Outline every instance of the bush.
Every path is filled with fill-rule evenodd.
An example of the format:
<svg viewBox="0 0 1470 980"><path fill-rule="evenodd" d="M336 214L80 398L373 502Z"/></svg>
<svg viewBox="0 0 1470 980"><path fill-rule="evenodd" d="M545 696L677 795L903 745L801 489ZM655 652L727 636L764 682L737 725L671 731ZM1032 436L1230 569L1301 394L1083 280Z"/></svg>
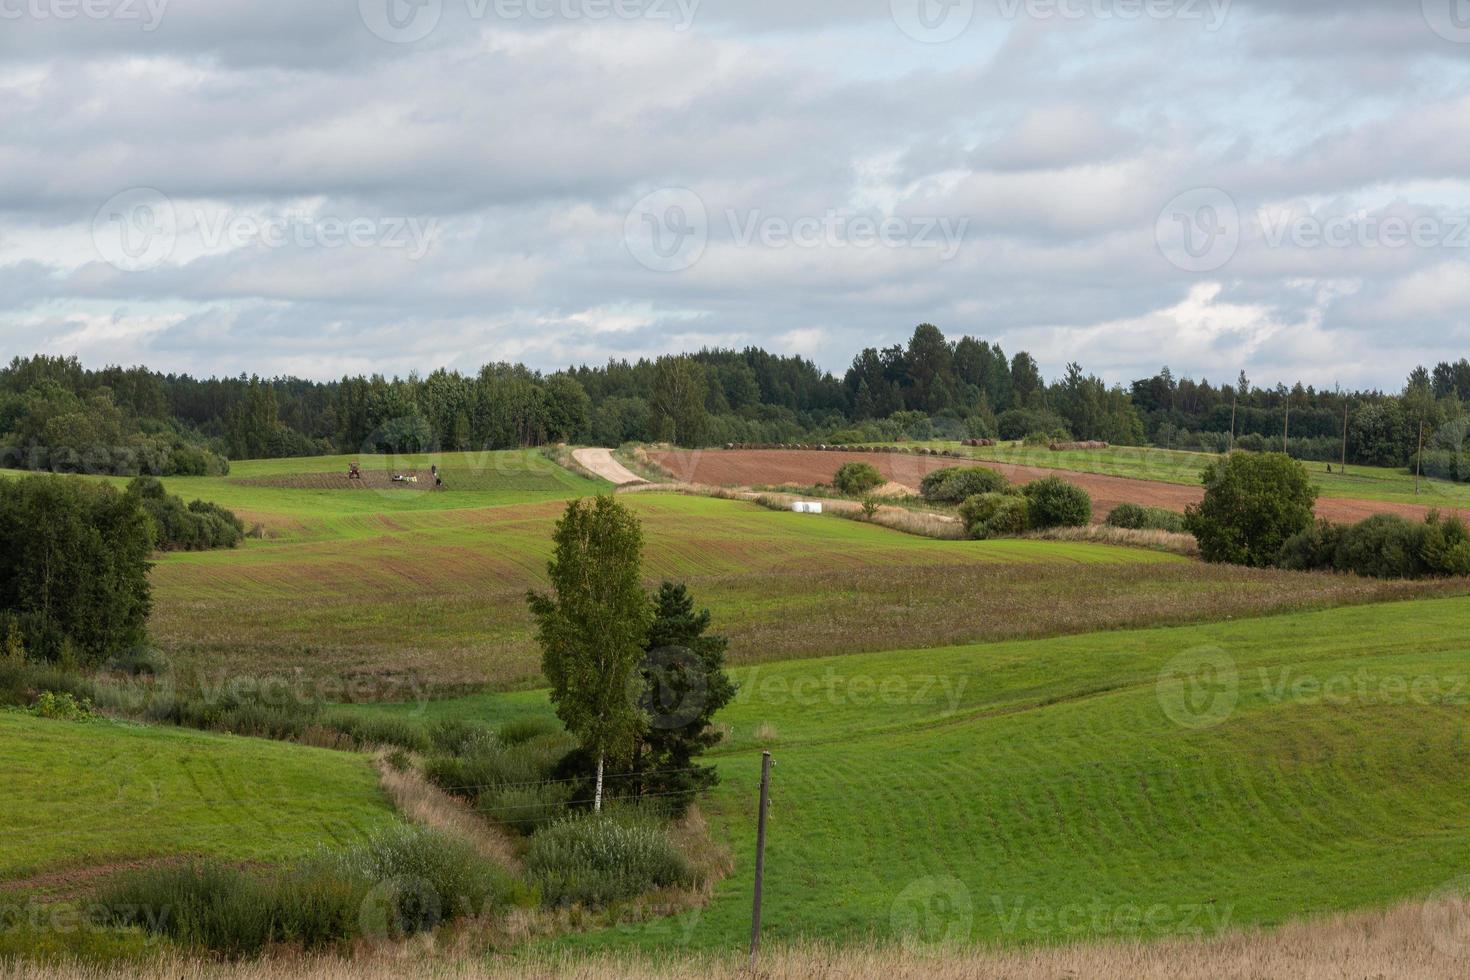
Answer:
<svg viewBox="0 0 1470 980"><path fill-rule="evenodd" d="M1022 439L1032 434L1045 434L1043 444L1050 441L1053 436L1066 440L1071 438L1065 418L1047 411L1023 409L1010 409L1000 414L997 419L997 430L1001 439L1010 441Z"/></svg>
<svg viewBox="0 0 1470 980"><path fill-rule="evenodd" d="M1296 571L1330 570L1336 567L1337 554L1346 526L1322 520L1288 539L1283 545L1276 563L1280 568Z"/></svg>
<svg viewBox="0 0 1470 980"><path fill-rule="evenodd" d="M512 785L489 789L480 794L477 801L477 809L488 818L506 827L523 834L531 834L543 827L566 816L576 789L575 782L549 781L524 786Z"/></svg>
<svg viewBox="0 0 1470 980"><path fill-rule="evenodd" d="M1428 525L1414 523L1396 515L1378 514L1344 530L1336 552L1335 567L1341 571L1353 572L1366 577L1393 579L1417 578L1426 574L1427 568L1422 557L1428 537Z"/></svg>
<svg viewBox="0 0 1470 980"><path fill-rule="evenodd" d="M245 531L243 522L231 512L215 504L197 500L186 506L180 497L167 494L162 483L152 476L139 476L129 483L128 495L137 499L152 519L155 527L155 545L160 550L169 551L182 550L187 551L237 547L243 539Z"/></svg>
<svg viewBox="0 0 1470 980"><path fill-rule="evenodd" d="M921 492L925 500L937 503L961 503L973 496L989 493L1004 493L1009 487L1009 482L1000 472L982 467L951 467L933 472L925 476L921 482Z"/></svg>
<svg viewBox="0 0 1470 980"><path fill-rule="evenodd" d="M836 472L833 479L833 484L836 489L849 496L860 497L881 486L885 483L884 477L873 465L862 462L850 462L842 465Z"/></svg>
<svg viewBox="0 0 1470 980"><path fill-rule="evenodd" d="M37 717L54 720L77 721L88 720L96 717L93 702L87 698L78 699L72 693L46 691L41 693L31 711Z"/></svg>
<svg viewBox="0 0 1470 980"><path fill-rule="evenodd" d="M1184 515L1162 508L1142 506L1130 503L1122 503L1113 509L1106 520L1107 525L1124 529L1139 530L1154 530L1172 533L1185 533Z"/></svg>
<svg viewBox="0 0 1470 980"><path fill-rule="evenodd" d="M1057 477L1049 477L1026 485L1022 491L1029 503L1028 514L1030 528L1039 530L1060 527L1082 527L1090 523L1092 515L1092 501L1086 491Z"/></svg>
<svg viewBox="0 0 1470 980"><path fill-rule="evenodd" d="M1426 521L1426 529L1421 558L1431 575L1458 576L1470 575L1470 532L1457 515L1441 520L1437 513L1431 513Z"/></svg>
<svg viewBox="0 0 1470 980"><path fill-rule="evenodd" d="M1025 497L1014 493L992 493L974 496L965 501L960 508L960 515L971 537L978 540L1022 534L1029 529L1028 502Z"/></svg>
<svg viewBox="0 0 1470 980"><path fill-rule="evenodd" d="M1303 465L1280 453L1256 454L1238 452L1208 465L1202 477L1206 490L1204 501L1186 511L1186 527L1198 540L1202 556L1206 561L1265 567L1276 563L1287 540L1311 527L1316 494Z"/></svg>
<svg viewBox="0 0 1470 980"><path fill-rule="evenodd" d="M662 887L692 886L697 877L686 859L674 848L658 818L633 810L576 816L562 819L537 833L526 856L527 873L540 886L544 902L554 905L604 906Z"/></svg>
<svg viewBox="0 0 1470 980"><path fill-rule="evenodd" d="M393 938L429 931L445 921L495 910L509 901L515 888L507 878L484 862L466 843L420 828L396 826L345 852L321 854L283 871L259 876L214 862L144 871L125 878L104 891L99 905L110 910L113 924L143 928L186 946L232 957L253 956L273 944L295 944L307 949L319 949L364 935Z"/></svg>

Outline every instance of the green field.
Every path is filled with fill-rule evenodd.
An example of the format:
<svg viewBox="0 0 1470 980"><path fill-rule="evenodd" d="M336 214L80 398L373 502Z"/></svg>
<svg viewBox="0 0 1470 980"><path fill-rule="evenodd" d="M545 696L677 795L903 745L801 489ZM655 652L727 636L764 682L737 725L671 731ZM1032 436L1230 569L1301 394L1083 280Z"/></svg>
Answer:
<svg viewBox="0 0 1470 980"><path fill-rule="evenodd" d="M578 945L737 948L748 930L755 781L761 746L777 758L765 904L769 939L886 937L910 929L916 907L926 928L948 907L968 939L1002 944L1186 932L1195 926L1269 924L1308 914L1384 903L1429 891L1470 868L1470 599L1370 606L1198 627L1095 634L1063 639L896 652L765 666L740 672L741 696L723 715L733 739L717 756L724 782L706 806L717 834L733 843L739 866L703 914L594 934ZM1210 727L1181 727L1165 710L1195 721L1185 701L1160 693L1160 672L1175 657L1201 648L1228 656L1237 673L1235 709ZM549 710L541 693L486 695L433 705L365 708L423 718L462 717L491 722ZM1157 911L1155 925L1132 931L1133 909Z"/></svg>
<svg viewBox="0 0 1470 980"><path fill-rule="evenodd" d="M1152 448L1113 447L1105 450L1052 451L1043 446L1027 447L1015 442L993 447L965 447L956 442L915 442L908 445L957 450L980 460L1195 486L1199 485L1201 472L1217 455ZM1326 463L1304 462L1323 496L1448 507L1470 507L1470 485L1440 480L1422 480L1416 496L1414 475L1406 470L1350 465L1345 475L1335 463L1330 474Z"/></svg>
<svg viewBox="0 0 1470 980"><path fill-rule="evenodd" d="M272 742L105 721L69 722L39 719L17 712L0 712L0 768L4 786L0 802L0 878L14 878L52 869L171 855L207 855L239 860L280 860L350 841L394 819L368 757Z"/></svg>
<svg viewBox="0 0 1470 980"><path fill-rule="evenodd" d="M534 684L539 674L523 593L543 585L553 525L568 497L607 488L574 476L532 453L491 454L480 476L499 488L435 493L396 490L298 489L238 482L268 479L289 483L316 473L345 474L345 459L246 462L227 480L168 479L172 491L243 508L272 535L235 551L162 555L155 570L154 640L181 669L216 674L294 674L364 683L393 699L491 684L504 688ZM665 578L686 581L732 637L732 658L749 662L1172 623L1455 589L1460 585L1388 583L1211 567L1166 554L1087 543L1024 541L937 541L850 520L773 512L751 503L671 494L635 494L624 498L644 523L649 584Z"/></svg>

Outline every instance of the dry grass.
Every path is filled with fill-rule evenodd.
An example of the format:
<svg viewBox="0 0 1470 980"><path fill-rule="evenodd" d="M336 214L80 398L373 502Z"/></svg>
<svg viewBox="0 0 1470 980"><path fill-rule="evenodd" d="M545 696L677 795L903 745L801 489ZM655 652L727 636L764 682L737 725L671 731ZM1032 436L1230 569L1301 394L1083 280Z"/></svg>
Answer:
<svg viewBox="0 0 1470 980"><path fill-rule="evenodd" d="M1082 541L1142 548L1196 558L1199 553L1198 543L1192 535L1155 530L1140 530L1120 528L1102 524L1083 527L1057 528L1028 535L1037 539L1059 541Z"/></svg>
<svg viewBox="0 0 1470 980"><path fill-rule="evenodd" d="M645 958L554 953L514 959L478 960L453 951L419 946L355 960L287 957L251 963L223 964L173 956L152 963L108 968L70 965L0 964L0 980L111 980L132 977L148 980L274 980L295 976L309 980L399 980L406 975L439 978L568 978L572 980L678 980L695 975L723 980L753 977L782 980L821 976L854 980L954 980L976 977L1034 980L1116 977L1149 980L1204 978L1211 980L1351 980L1426 980L1466 976L1470 966L1470 904L1460 898L1408 903L1393 909L1293 924L1272 932L1241 932L1213 938L1103 944L1011 951L863 947L841 948L819 945L767 950L753 974L742 955Z"/></svg>
<svg viewBox="0 0 1470 980"><path fill-rule="evenodd" d="M389 764L385 754L380 754L376 761L381 786L397 811L411 822L437 830L467 843L482 857L513 875L519 874L522 868L514 846L506 835L473 812L465 803L450 796L431 784L413 769L400 770Z"/></svg>

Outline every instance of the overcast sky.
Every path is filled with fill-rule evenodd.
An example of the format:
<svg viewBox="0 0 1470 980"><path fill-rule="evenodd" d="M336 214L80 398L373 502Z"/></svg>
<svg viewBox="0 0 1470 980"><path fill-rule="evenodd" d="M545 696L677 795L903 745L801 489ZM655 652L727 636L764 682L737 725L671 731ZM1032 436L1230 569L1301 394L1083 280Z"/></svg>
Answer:
<svg viewBox="0 0 1470 980"><path fill-rule="evenodd" d="M800 353L839 373L859 348L903 341L922 320L1033 352L1049 377L1070 360L1121 383L1169 365L1177 375L1397 388L1412 366L1470 354L1470 4L1460 0L369 0L0 0L0 353L75 353L91 366L118 362L193 373L390 374L518 359L540 369L718 345Z"/></svg>

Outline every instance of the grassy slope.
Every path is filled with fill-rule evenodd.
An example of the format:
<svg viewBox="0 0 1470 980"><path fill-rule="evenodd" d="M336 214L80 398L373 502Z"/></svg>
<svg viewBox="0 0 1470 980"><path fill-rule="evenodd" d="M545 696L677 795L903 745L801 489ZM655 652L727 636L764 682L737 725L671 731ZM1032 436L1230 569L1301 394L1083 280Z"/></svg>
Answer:
<svg viewBox="0 0 1470 980"><path fill-rule="evenodd" d="M1320 576L1274 574L1212 567L1153 552L1092 544L1030 541L950 542L920 538L853 521L768 511L754 504L669 494L639 494L625 498L644 523L647 577L685 580L733 636L736 658L746 662L1185 621L1403 593L1407 587ZM400 684L409 673L441 687L489 682L506 687L535 681L538 662L523 601L525 590L543 586L553 524L564 506L557 500L510 506L334 517L336 538L308 534L288 541L250 542L243 550L166 556L155 570L154 638L183 665L214 671L288 671L373 677Z"/></svg>
<svg viewBox="0 0 1470 980"><path fill-rule="evenodd" d="M706 808L718 832L733 843L740 865L702 916L595 935L581 944L665 946L687 937L696 948L735 948L747 931L759 726L774 729L775 781L765 909L770 938L886 936L913 899L968 906L971 938L1004 943L1129 933L1113 914L1166 905L1166 931L1183 929L1194 905L1231 924L1274 923L1310 912L1378 904L1431 889L1470 870L1470 600L1456 599L1361 607L1232 623L786 663L741 671L741 700L720 717L733 727L733 741L716 758L725 781ZM1170 658L1203 645L1222 650L1239 666L1238 706L1221 725L1196 731L1178 726L1163 712L1156 681ZM434 704L423 717L455 715L490 720L549 710L542 694L521 693ZM1049 915L1080 906L1104 909L1061 928ZM1341 696L1325 699L1312 686L1291 690L1301 680L1339 680Z"/></svg>
<svg viewBox="0 0 1470 980"><path fill-rule="evenodd" d="M1051 452L1047 447L1027 447L1016 444L971 449L955 443L930 442L914 444L962 450L978 459L1195 486L1199 485L1201 470L1217 457L1210 454L1146 448L1115 447L1105 450ZM1403 470L1378 467L1350 466L1347 474L1340 473L1337 464L1329 475L1325 463L1305 462L1314 482L1320 487L1323 496L1416 504L1464 507L1470 506L1470 485L1438 480L1422 480L1420 495L1415 495L1413 474Z"/></svg>
<svg viewBox="0 0 1470 980"><path fill-rule="evenodd" d="M309 852L320 843L341 843L394 818L367 758L362 756L263 741L99 721L77 723L45 720L14 712L0 712L0 773L4 774L0 805L0 878L11 878L54 868L174 854L216 855L234 859L275 860Z"/></svg>

